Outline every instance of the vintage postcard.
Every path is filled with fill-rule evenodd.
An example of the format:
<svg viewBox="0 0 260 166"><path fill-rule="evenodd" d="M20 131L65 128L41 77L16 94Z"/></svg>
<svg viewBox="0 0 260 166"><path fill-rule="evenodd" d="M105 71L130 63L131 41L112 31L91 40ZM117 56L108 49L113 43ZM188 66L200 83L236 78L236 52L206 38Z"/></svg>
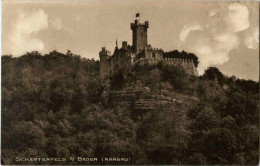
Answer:
<svg viewBox="0 0 260 166"><path fill-rule="evenodd" d="M8 165L258 165L259 159L259 1L202 1L138 0L88 0L72 1L64 0L31 0L2 0L1 71L1 165Z"/></svg>

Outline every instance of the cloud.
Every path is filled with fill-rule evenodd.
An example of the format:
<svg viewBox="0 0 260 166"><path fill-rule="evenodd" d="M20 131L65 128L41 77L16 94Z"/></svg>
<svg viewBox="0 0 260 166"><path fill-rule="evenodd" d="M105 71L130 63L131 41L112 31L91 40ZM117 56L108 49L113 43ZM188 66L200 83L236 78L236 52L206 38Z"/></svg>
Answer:
<svg viewBox="0 0 260 166"><path fill-rule="evenodd" d="M245 30L249 28L249 13L247 7L239 3L233 3L225 8L221 8L214 10L210 10L208 14L208 18L203 24L189 25L191 26L185 25L180 33L180 41L181 39L183 49L196 54L199 58L200 63L198 67L198 71L201 75L209 66L220 65L229 61L229 53L233 50L238 47L240 43L240 39L237 33ZM250 36L245 43L253 48L252 43L255 43L255 38L256 34ZM201 31L195 31L199 29Z"/></svg>
<svg viewBox="0 0 260 166"><path fill-rule="evenodd" d="M63 26L62 22L60 18L54 18L50 20L50 27L56 30L60 30L63 29L64 25Z"/></svg>
<svg viewBox="0 0 260 166"><path fill-rule="evenodd" d="M245 46L250 49L257 49L259 45L259 27L257 27L248 35L247 35L244 41Z"/></svg>
<svg viewBox="0 0 260 166"><path fill-rule="evenodd" d="M183 42L185 42L186 39L191 31L202 30L203 30L203 27L201 25L197 24L195 25L190 25L192 26L185 25L181 32L179 36L180 36L180 40Z"/></svg>
<svg viewBox="0 0 260 166"><path fill-rule="evenodd" d="M62 20L58 17L53 17L49 19L50 28L55 30L67 33L68 35L72 35L73 31L74 33L73 29L68 26L65 26L62 22Z"/></svg>
<svg viewBox="0 0 260 166"><path fill-rule="evenodd" d="M208 37L207 40L200 42L196 44L192 47L192 51L196 52L194 53L199 56L200 64L198 69L201 75L203 73L205 69L212 65L217 65L222 64L228 61L229 59L229 55L228 57L229 52L235 48L239 45L239 40L237 36L232 34L226 33L223 34L215 36L212 38Z"/></svg>
<svg viewBox="0 0 260 166"><path fill-rule="evenodd" d="M48 15L41 9L37 10L36 10L29 12L19 11L12 30L11 29L10 39L11 43L10 44L11 50L11 54L15 56L18 56L24 54L24 53L36 50L38 51L43 50L44 46L44 44L40 39L36 37L37 33L43 30L48 28Z"/></svg>
<svg viewBox="0 0 260 166"><path fill-rule="evenodd" d="M247 7L238 3L234 3L230 5L229 6L228 8L229 10L227 14L226 21L229 27L232 32L237 32L245 30L245 29L249 28L249 12Z"/></svg>

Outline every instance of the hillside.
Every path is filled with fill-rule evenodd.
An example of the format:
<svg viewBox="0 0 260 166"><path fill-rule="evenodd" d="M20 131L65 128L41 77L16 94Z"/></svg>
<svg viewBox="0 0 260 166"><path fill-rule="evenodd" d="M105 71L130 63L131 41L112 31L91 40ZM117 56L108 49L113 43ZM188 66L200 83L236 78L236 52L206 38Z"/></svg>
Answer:
<svg viewBox="0 0 260 166"><path fill-rule="evenodd" d="M108 79L104 80L99 78L99 61L85 59L68 51L65 55L56 51L53 51L43 56L37 52L32 52L17 58L2 55L2 164L118 164L240 164L254 165L258 163L259 139L258 133L259 127L259 95L259 83L249 80L243 80L233 77L224 76L217 68L212 67L207 70L203 76L197 77L188 75L180 68L171 67L160 63L150 66L136 66L132 69L125 68L120 70ZM46 162L19 162L15 161L16 156L23 157L56 157L69 159L71 157L109 157L130 158L130 161L100 162L82 162L68 160L64 163L52 161Z"/></svg>

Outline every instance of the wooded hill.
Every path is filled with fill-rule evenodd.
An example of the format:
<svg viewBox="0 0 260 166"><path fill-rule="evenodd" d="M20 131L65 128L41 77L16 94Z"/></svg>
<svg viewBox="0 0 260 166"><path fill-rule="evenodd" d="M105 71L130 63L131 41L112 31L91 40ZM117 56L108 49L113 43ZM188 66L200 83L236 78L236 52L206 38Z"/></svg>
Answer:
<svg viewBox="0 0 260 166"><path fill-rule="evenodd" d="M2 56L2 145L2 164L98 164L191 164L220 164L253 165L258 164L259 154L259 111L259 82L224 76L216 67L210 67L202 77L188 76L182 69L168 66L161 63L155 65L136 66L132 69L119 69L117 73L105 80L99 79L99 61L86 59L73 54L69 51L65 54L54 51L45 55L35 52L28 53L18 58L10 56ZM15 162L15 156L24 157L58 157L62 158L77 157L131 157L131 162L78 162L74 161L58 162Z"/></svg>

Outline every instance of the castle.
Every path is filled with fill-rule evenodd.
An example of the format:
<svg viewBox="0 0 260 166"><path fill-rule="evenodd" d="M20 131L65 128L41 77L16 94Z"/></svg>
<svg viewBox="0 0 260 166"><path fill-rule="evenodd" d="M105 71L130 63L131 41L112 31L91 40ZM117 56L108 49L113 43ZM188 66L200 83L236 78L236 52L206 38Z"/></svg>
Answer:
<svg viewBox="0 0 260 166"><path fill-rule="evenodd" d="M104 47L102 49L99 53L100 61L100 74L101 78L105 78L113 73L121 67L129 67L133 66L137 64L141 64L142 65L147 63L151 64L155 64L161 61L167 64L171 65L180 66L189 74L194 75L198 75L196 68L192 59L187 59L165 58L163 57L164 53L163 49L153 48L148 44L147 39L148 35L147 34L147 30L149 27L149 23L150 22L146 21L140 24L139 19L135 19L135 22L130 24L132 32L132 46L128 45L126 41L122 41L122 47L118 49L117 40L116 42L116 46L113 54ZM140 16L137 13L136 16Z"/></svg>

